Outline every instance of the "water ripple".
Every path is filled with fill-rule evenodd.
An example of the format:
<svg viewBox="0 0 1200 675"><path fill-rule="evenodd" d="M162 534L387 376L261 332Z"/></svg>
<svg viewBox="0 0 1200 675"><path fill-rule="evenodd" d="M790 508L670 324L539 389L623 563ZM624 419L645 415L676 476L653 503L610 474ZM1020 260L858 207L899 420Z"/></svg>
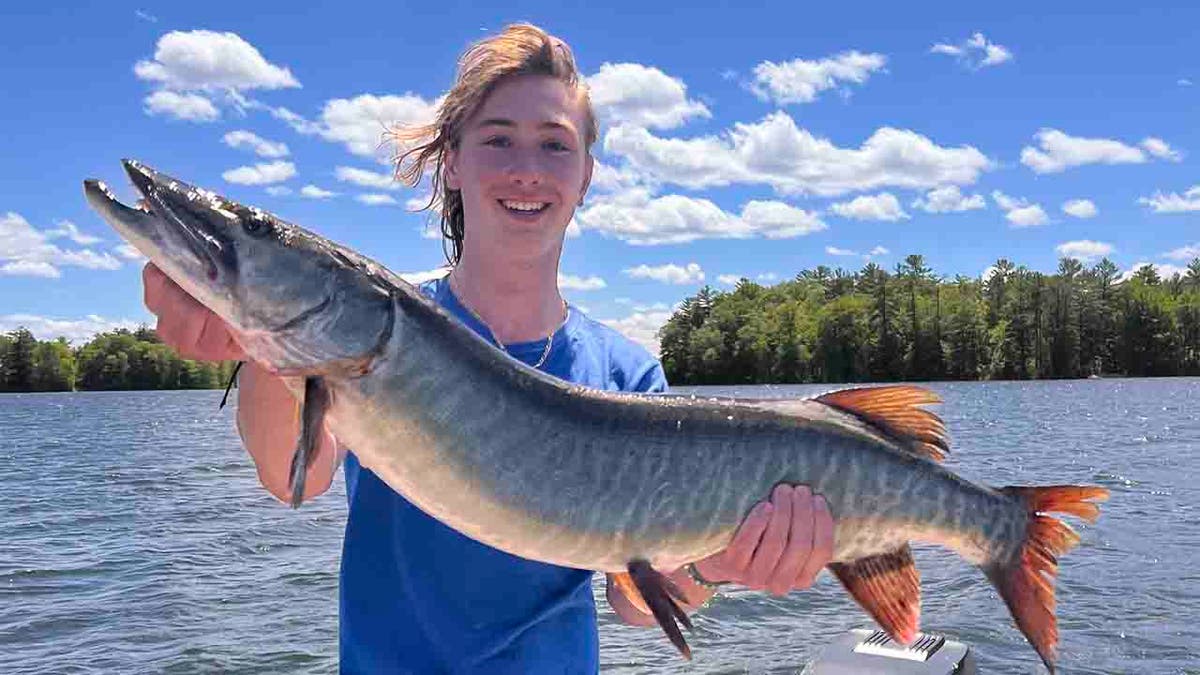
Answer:
<svg viewBox="0 0 1200 675"><path fill-rule="evenodd" d="M117 392L80 394L0 395L0 671L7 674L144 672L167 673L327 673L336 670L338 559L345 516L343 486L297 513L282 507L263 491L234 431L232 410L217 411L220 392ZM1200 452L1200 379L1176 379L1024 383L942 383L931 385L946 401L937 411L946 419L954 444L947 465L970 479L997 486L1082 481L1105 485L1114 492L1098 525L1073 523L1084 541L1061 561L1058 609L1063 673L1198 673L1200 570L1190 560L1200 541ZM682 663L658 631L621 625L607 609L599 576L595 587L600 613L602 670L606 673L796 673L829 640L849 629L873 624L827 573L812 589L782 599L731 589L695 618L694 662ZM1045 672L981 572L942 549L916 545L913 552L922 576L924 629L947 633L974 646L983 673ZM705 395L802 396L830 390L828 385L680 389Z"/></svg>

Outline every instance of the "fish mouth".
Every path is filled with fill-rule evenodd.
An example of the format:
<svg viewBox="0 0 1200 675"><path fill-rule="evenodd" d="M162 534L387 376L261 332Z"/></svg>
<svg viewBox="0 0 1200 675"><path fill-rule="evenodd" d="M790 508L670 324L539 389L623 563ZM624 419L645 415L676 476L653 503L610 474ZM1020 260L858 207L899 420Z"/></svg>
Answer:
<svg viewBox="0 0 1200 675"><path fill-rule="evenodd" d="M237 220L237 216L226 208L227 204L217 195L156 171L136 160L124 159L122 165L142 198L138 207L130 207L120 202L103 182L94 179L84 180L85 195L91 205L136 248L169 273L173 270L188 276L198 275L210 284L217 282L223 274L237 269L232 243L222 230Z"/></svg>

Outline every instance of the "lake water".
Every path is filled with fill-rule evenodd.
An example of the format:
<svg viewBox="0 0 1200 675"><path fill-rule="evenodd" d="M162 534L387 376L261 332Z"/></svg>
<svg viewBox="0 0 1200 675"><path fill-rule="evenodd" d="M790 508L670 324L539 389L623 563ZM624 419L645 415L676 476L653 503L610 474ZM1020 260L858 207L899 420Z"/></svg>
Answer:
<svg viewBox="0 0 1200 675"><path fill-rule="evenodd" d="M338 561L346 508L340 478L330 493L293 513L266 495L236 437L231 407L218 412L219 391L0 395L0 674L150 672L328 673L336 670ZM1200 378L1018 383L940 383L931 385L946 401L934 409L946 420L954 443L948 465L970 479L993 485L1083 482L1107 486L1114 492L1097 525L1076 524L1084 542L1061 561L1058 595L1061 673L1200 673L1200 572L1195 561L1200 532ZM829 641L846 630L872 624L828 574L813 589L777 599L759 593L729 591L696 618L692 663L682 663L660 632L616 623L598 585L602 669L612 673L677 672L700 673L797 672ZM923 627L971 644L985 673L1046 672L979 571L939 548L916 548L923 589ZM831 387L775 386L730 388L676 388L682 392L775 397L809 395Z"/></svg>

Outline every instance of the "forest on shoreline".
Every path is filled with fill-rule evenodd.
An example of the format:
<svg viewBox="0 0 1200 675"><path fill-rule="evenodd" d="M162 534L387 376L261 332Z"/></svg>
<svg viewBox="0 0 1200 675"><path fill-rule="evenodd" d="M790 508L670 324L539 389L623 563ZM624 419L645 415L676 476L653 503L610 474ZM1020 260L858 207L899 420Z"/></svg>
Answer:
<svg viewBox="0 0 1200 675"><path fill-rule="evenodd" d="M1057 274L1043 274L1000 258L983 278L945 277L929 269L921 255L910 255L890 272L871 262L857 272L818 266L770 287L744 279L726 293L707 286L685 300L659 332L661 358L669 383L681 385L1034 379L1200 375L1200 258L1193 259L1184 273L1163 279L1152 266L1144 265L1123 281L1116 265L1106 258L1088 268L1073 258L1060 259ZM222 388L230 379L235 363L195 361L181 358L146 326L100 333L76 348L63 337L41 342L23 327L0 336L0 392Z"/></svg>
<svg viewBox="0 0 1200 675"><path fill-rule="evenodd" d="M1200 375L1200 258L1193 259L1184 272L1164 278L1150 265L1142 265L1124 280L1117 266L1106 258L1089 267L1072 258L1060 258L1057 274L1044 274L999 258L985 276L947 278L934 272L920 255L909 255L890 272L872 262L856 272L822 266L800 272L791 280L767 287L743 279L728 293L706 287L685 300L659 332L661 360L672 385L1046 379L1103 376L1126 377Z"/></svg>
<svg viewBox="0 0 1200 675"><path fill-rule="evenodd" d="M37 340L29 330L22 328L0 335L0 392L98 391L111 390L206 389L225 387L236 362L208 362L183 359L171 348L161 342L154 330L143 326L135 330L121 329L97 334L85 344L74 347L63 337L52 340Z"/></svg>

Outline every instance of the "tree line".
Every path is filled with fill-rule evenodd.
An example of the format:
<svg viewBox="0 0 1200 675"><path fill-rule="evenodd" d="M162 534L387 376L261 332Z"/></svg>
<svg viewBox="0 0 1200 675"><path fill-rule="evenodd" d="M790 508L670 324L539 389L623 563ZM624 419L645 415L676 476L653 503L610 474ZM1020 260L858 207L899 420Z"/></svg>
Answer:
<svg viewBox="0 0 1200 675"><path fill-rule="evenodd" d="M761 383L858 382L1074 378L1094 376L1167 376L1200 374L1200 258L1193 259L1185 271L1164 279L1150 264L1141 267L1123 281L1116 265L1106 258L1089 267L1071 258L1060 259L1056 274L1043 274L1000 258L982 279L959 276L949 279L932 271L921 255L910 255L890 272L872 262L856 272L822 266L802 271L790 280L767 288L743 278L731 292L718 292L707 286L685 300L659 332L661 358L669 381L680 385Z"/></svg>
<svg viewBox="0 0 1200 675"><path fill-rule="evenodd" d="M37 340L29 330L22 328L0 335L0 392L32 392L94 390L207 389L224 387L233 371L236 362L204 362L180 358L174 350L161 342L154 330L143 326L135 330L120 329L98 334L80 347L72 347L64 337L45 341Z"/></svg>

